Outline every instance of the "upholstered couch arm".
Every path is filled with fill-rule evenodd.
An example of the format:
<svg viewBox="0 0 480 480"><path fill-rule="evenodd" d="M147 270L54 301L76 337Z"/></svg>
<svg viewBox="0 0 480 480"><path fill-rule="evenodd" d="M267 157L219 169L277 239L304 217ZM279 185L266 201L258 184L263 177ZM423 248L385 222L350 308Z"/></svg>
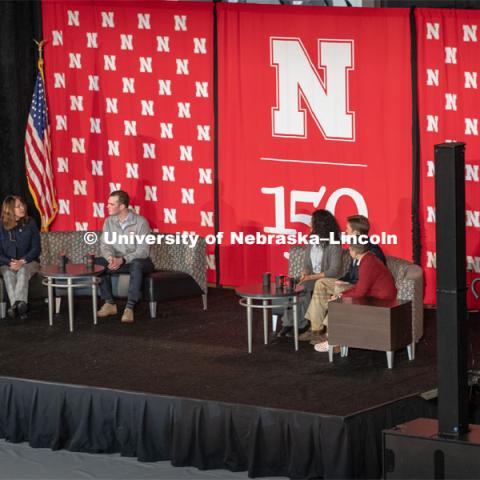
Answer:
<svg viewBox="0 0 480 480"><path fill-rule="evenodd" d="M423 272L420 266L411 263L406 260L394 257L387 257L387 265L394 278L397 289L397 298L403 300L410 300L412 303L412 332L414 340L418 342L423 335Z"/></svg>
<svg viewBox="0 0 480 480"><path fill-rule="evenodd" d="M291 277L298 277L302 274L304 269L305 247L295 246L289 250L288 265L288 275Z"/></svg>
<svg viewBox="0 0 480 480"><path fill-rule="evenodd" d="M187 245L154 245L151 249L150 255L155 266L155 270L162 270L182 272L188 274L193 278L204 293L207 293L206 270L206 245L204 237L199 239L195 247Z"/></svg>

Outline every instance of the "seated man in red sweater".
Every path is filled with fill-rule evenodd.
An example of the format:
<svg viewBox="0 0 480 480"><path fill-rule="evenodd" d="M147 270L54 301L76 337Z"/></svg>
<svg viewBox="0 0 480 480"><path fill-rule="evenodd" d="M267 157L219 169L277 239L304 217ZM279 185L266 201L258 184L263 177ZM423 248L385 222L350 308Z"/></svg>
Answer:
<svg viewBox="0 0 480 480"><path fill-rule="evenodd" d="M350 254L353 260L357 260L358 268L358 282L351 288L336 297L332 297L332 300L342 297L359 298L366 297L387 300L395 300L397 295L397 290L395 286L394 280L390 272L383 262L376 257L369 249L369 245L354 244L349 247ZM315 350L322 352L328 351L328 340L315 345Z"/></svg>

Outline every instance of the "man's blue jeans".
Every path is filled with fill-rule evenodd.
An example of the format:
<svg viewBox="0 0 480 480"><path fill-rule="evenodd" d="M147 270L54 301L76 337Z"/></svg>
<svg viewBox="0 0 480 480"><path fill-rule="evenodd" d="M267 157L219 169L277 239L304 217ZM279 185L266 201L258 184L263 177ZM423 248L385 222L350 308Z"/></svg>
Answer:
<svg viewBox="0 0 480 480"><path fill-rule="evenodd" d="M150 273L154 270L154 265L150 258L142 259L134 259L132 262L126 263L116 270L111 270L107 268L108 262L104 257L96 257L94 263L105 267L105 269L100 276L100 282L99 289L101 298L108 302L113 303L113 298L111 276L117 274L130 274L127 302L127 308L133 308L140 298L141 294L144 275Z"/></svg>

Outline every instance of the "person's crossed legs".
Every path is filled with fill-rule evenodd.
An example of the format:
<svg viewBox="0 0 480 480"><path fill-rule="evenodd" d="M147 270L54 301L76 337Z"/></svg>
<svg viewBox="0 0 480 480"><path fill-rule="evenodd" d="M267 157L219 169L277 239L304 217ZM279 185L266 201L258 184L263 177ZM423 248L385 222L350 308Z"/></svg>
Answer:
<svg viewBox="0 0 480 480"><path fill-rule="evenodd" d="M154 270L154 266L150 258L140 259L135 259L128 263L125 263L115 270L108 269L108 262L104 257L95 258L95 264L102 265L105 269L100 276L100 282L99 289L101 298L106 302L98 312L98 316L103 317L109 316L117 314L117 308L113 296L111 279L112 275L121 274L130 274L127 302L122 318L122 322L129 323L134 321L133 311L136 303L138 302L141 296L142 287L144 275L150 273Z"/></svg>

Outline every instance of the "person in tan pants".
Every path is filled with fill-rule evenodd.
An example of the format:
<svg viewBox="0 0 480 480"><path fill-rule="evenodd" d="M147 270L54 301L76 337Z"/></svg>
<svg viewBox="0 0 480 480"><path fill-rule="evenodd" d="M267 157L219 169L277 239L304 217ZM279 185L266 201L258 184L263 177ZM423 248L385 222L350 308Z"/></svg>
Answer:
<svg viewBox="0 0 480 480"><path fill-rule="evenodd" d="M309 306L304 317L311 322L311 329L300 336L298 340L309 341L314 345L323 341L323 336L326 331L328 323L328 302L346 290L350 289L358 280L358 262L354 259L350 264L347 274L337 280L336 278L321 278L316 281ZM345 232L349 235L368 235L370 229L370 225L368 220L365 216L359 215L348 216ZM383 253L378 245L369 245L369 250L373 252L384 264L386 261Z"/></svg>
<svg viewBox="0 0 480 480"><path fill-rule="evenodd" d="M310 303L305 316L311 323L311 330L310 335L301 336L300 340L310 340L313 345L322 341L322 334L324 334L328 325L328 303L332 298L337 296L344 291L349 289L353 286L351 283L331 278L322 278L316 281Z"/></svg>

